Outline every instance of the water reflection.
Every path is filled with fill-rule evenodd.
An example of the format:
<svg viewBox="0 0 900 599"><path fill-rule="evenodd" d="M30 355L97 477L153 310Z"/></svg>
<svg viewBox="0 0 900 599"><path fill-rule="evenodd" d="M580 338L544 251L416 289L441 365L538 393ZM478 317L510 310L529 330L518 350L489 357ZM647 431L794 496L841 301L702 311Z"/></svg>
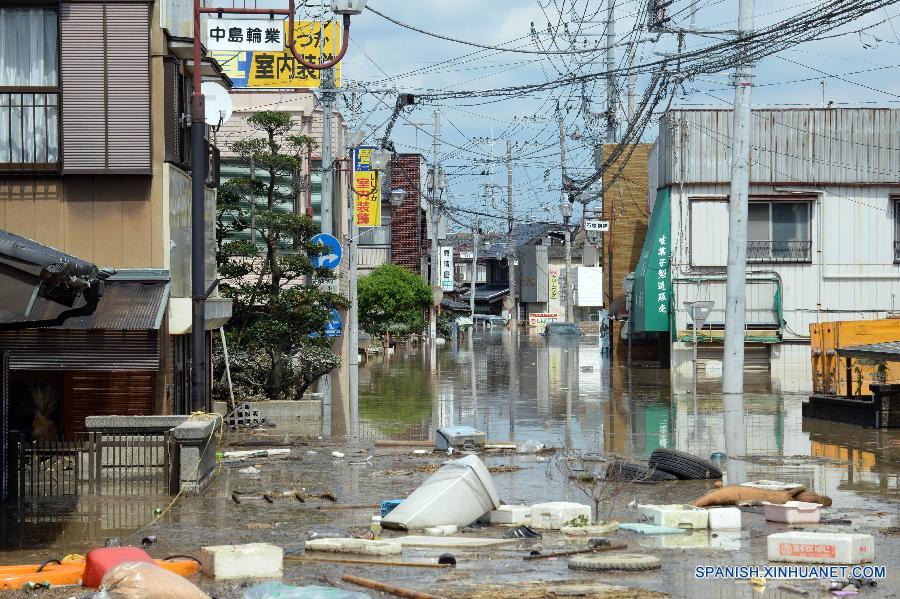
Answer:
<svg viewBox="0 0 900 599"><path fill-rule="evenodd" d="M599 451L644 458L657 447L672 447L705 457L724 449L723 420L719 380L701 381L696 395L687 383L672 389L668 370L611 366L609 357L602 354L596 336L573 340L552 340L500 330L479 331L448 345L398 348L388 365L383 359L371 360L360 372L360 436L367 439L432 439L437 426L470 425L486 432L491 442L535 440L557 446L568 445L588 451ZM801 406L806 397L802 392L785 392L791 386L766 373L749 375L746 380L746 422L749 453L755 457L748 470L753 478L772 478L773 472L834 495L865 490L898 497L898 432L876 431L802 419Z"/></svg>

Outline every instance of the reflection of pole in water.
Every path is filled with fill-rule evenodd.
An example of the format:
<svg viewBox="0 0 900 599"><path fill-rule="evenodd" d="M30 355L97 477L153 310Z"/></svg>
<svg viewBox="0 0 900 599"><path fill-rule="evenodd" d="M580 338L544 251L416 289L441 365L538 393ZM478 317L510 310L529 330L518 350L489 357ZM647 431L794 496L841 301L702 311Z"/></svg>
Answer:
<svg viewBox="0 0 900 599"><path fill-rule="evenodd" d="M572 405L574 381L574 374L575 354L578 346L567 348L566 372L567 385L566 398L566 413L565 436L565 447L572 447Z"/></svg>
<svg viewBox="0 0 900 599"><path fill-rule="evenodd" d="M519 375L518 368L518 336L517 327L511 327L508 334L509 344L508 343L509 378L508 382L509 400L508 416L509 422L509 432L508 441L515 441L516 404L518 397L518 379Z"/></svg>
<svg viewBox="0 0 900 599"><path fill-rule="evenodd" d="M473 343L473 335L470 335L467 340L470 357L470 376L472 403L473 421L473 427L477 429L478 427L478 412L477 385L476 360Z"/></svg>

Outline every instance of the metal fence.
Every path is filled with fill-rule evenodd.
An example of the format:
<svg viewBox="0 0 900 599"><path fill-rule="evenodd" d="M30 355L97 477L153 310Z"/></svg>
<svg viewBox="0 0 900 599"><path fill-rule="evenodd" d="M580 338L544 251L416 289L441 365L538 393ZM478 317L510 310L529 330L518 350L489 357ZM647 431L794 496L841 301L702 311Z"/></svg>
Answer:
<svg viewBox="0 0 900 599"><path fill-rule="evenodd" d="M747 241L747 260L754 262L809 262L811 258L811 241L796 240L794 241Z"/></svg>
<svg viewBox="0 0 900 599"><path fill-rule="evenodd" d="M147 433L115 434L92 432L67 441L23 441L18 444L18 497L25 498L53 497L77 495L135 496L169 494L173 488L172 439L170 433Z"/></svg>

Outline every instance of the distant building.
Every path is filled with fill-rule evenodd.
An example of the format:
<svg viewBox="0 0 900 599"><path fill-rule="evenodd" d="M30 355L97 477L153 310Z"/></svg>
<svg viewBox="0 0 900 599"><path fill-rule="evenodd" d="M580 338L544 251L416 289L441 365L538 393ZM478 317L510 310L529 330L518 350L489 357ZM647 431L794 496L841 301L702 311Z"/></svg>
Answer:
<svg viewBox="0 0 900 599"><path fill-rule="evenodd" d="M809 325L818 321L878 319L900 309L900 146L896 138L900 125L900 109L875 108L857 109L753 109L751 120L751 151L747 265L746 368L793 371L800 390L809 388ZM716 302L710 317L699 336L702 342L700 369L717 374L722 360L731 168L730 145L731 109L671 110L661 119L658 142L650 155L652 215L635 282L637 330L666 330L672 337L671 365L676 376L690 373L692 328L684 302L707 299Z"/></svg>

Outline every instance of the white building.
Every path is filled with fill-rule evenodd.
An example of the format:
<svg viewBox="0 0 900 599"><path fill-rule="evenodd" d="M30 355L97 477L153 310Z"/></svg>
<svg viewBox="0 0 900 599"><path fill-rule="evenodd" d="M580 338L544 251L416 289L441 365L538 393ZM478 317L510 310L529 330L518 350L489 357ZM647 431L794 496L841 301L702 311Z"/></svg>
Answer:
<svg viewBox="0 0 900 599"><path fill-rule="evenodd" d="M900 309L900 109L823 109L754 109L751 124L751 179L748 230L746 368L769 368L783 379L789 370L799 392L810 388L809 325L815 322L882 318ZM691 376L691 324L683 302L710 299L716 304L701 336L700 369L715 373L722 354L728 233L729 184L731 177L731 109L671 110L661 119L659 139L650 157L650 174L658 181L654 199L669 194L671 243L669 319L673 342L671 358L673 377Z"/></svg>

